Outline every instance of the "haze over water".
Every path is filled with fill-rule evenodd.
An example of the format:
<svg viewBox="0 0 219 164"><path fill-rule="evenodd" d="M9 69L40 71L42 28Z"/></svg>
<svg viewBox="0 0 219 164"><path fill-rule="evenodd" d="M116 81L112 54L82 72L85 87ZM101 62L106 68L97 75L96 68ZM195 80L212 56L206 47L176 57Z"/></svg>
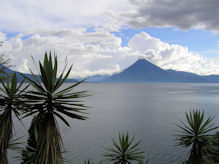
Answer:
<svg viewBox="0 0 219 164"><path fill-rule="evenodd" d="M65 123L59 122L60 128L66 151L65 157L69 160L75 163L82 163L86 159L90 159L95 162L105 158L101 155L105 152L103 148L112 146L111 137L113 136L117 137L119 132L128 132L132 135L135 135L135 141L142 140L141 147L143 151L146 151L146 157L150 159L150 163L161 164L168 164L179 163L187 158L187 150L181 147L176 147L175 137L174 136L176 128L175 123L180 123L178 119L185 120L185 112L193 108L204 109L206 116L215 116L215 121L219 126L219 84L213 84L145 84L141 83L131 84L113 83L115 84L103 83L87 83L77 87L77 90L89 90L88 92L91 96L83 99L85 104L86 105L92 107L87 111L89 119L85 121L83 121L68 119L72 128L66 127ZM28 124L24 129L19 123L15 123L15 129L18 131L17 136L24 136L25 139L27 134L26 130L29 128L29 119L25 119L24 124ZM12 163L16 163L12 158Z"/></svg>

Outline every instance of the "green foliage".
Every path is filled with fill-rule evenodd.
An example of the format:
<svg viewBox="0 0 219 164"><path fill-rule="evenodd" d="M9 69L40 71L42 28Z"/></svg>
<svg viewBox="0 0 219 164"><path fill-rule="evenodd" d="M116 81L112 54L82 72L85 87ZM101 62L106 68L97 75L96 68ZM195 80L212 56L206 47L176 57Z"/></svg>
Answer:
<svg viewBox="0 0 219 164"><path fill-rule="evenodd" d="M0 155L0 164L6 164L8 163L7 154L7 150L9 146L10 139L12 138L12 127L13 125L12 120L11 113L7 112L9 113L5 113L0 116L0 130L1 128L0 135L0 146L1 150Z"/></svg>
<svg viewBox="0 0 219 164"><path fill-rule="evenodd" d="M112 138L113 146L113 148L105 148L108 152L103 155L106 157L108 157L108 160L112 161L116 164L130 164L131 161L135 161L140 162L144 157L141 155L145 152L140 151L140 150L138 147L141 141L137 142L138 143L133 143L134 139L134 136L130 138L128 133L124 134L119 134L118 138L119 142L118 144L114 138Z"/></svg>
<svg viewBox="0 0 219 164"><path fill-rule="evenodd" d="M39 115L37 119L36 116L35 116L32 121L31 126L28 131L29 137L28 137L26 149L22 151L22 164L30 163L34 163L36 158L36 154L38 143L39 132L41 128L40 125L41 120L42 120Z"/></svg>
<svg viewBox="0 0 219 164"><path fill-rule="evenodd" d="M211 163L219 163L219 132L218 132L214 135L212 135L209 141L209 145L207 151L208 149L207 153L207 156L210 162L211 160Z"/></svg>
<svg viewBox="0 0 219 164"><path fill-rule="evenodd" d="M209 146L209 136L210 138L209 132L210 132L218 128L218 127L213 124L215 123L212 123L213 119L213 117L209 117L205 122L204 119L204 112L205 111L201 112L198 110L192 110L194 111L190 111L190 114L186 113L186 123L185 123L181 121L182 125L175 125L179 128L177 137L178 145L181 146L187 147L192 146L190 153L189 159L186 163L196 164L200 164L205 163L205 160L204 155L206 154L208 146Z"/></svg>
<svg viewBox="0 0 219 164"><path fill-rule="evenodd" d="M22 81L19 85L17 81L16 72L12 77L8 78L7 79L5 83L1 78L0 81L1 85L0 92L1 92L0 99L0 130L1 128L0 135L0 163L6 164L8 163L7 156L7 150L9 146L11 138L12 138L13 134L12 127L13 127L12 114L13 112L17 117L19 119L20 110L24 110L25 105L24 104L22 100L22 97L25 91L28 86L27 86L23 88L22 87L24 81Z"/></svg>
<svg viewBox="0 0 219 164"><path fill-rule="evenodd" d="M54 55L53 61L51 53L49 55L45 52L44 63L39 62L40 82L36 77L30 69L33 79L33 80L23 75L30 83L35 90L30 91L25 95L26 102L30 107L25 113L25 117L35 114L37 114L36 120L40 118L39 124L40 132L38 135L36 151L36 155L30 160L40 163L49 164L47 163L56 164L63 164L63 159L61 154L62 146L62 141L59 129L57 124L56 117L60 119L68 126L70 126L64 116L68 116L68 117L81 120L85 120L87 118L81 114L85 114L86 107L79 101L77 99L87 96L85 91L77 92L73 92L74 88L84 81L81 81L68 87L61 89L63 84L69 75L72 67L72 65L65 74L65 70L68 64L65 64L65 68L62 72L58 78L57 73L58 68L57 57ZM25 153L22 154L25 156Z"/></svg>

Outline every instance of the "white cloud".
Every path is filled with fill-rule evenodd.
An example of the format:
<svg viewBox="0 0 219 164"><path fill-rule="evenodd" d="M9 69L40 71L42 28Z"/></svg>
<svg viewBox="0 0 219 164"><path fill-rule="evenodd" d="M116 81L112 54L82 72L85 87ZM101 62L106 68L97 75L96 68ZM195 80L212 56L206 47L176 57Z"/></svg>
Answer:
<svg viewBox="0 0 219 164"><path fill-rule="evenodd" d="M128 25L135 28L156 27L178 27L182 29L186 29L197 28L209 30L216 32L219 32L219 25L218 18L219 12L218 8L219 4L219 0L185 0L181 1L171 0L99 0L62 0L61 2L57 0L40 0L36 1L32 0L24 0L20 1L14 0L1 1L0 20L0 30L3 31L35 32L40 30L59 29L69 29L83 27L96 27L101 26L109 31L116 31L122 27Z"/></svg>
<svg viewBox="0 0 219 164"><path fill-rule="evenodd" d="M120 12L126 10L130 8L130 4L128 0L91 0L61 0L63 1L55 0L40 0L36 1L32 0L24 0L20 1L14 0L8 0L4 1L1 1L0 20L1 25L0 30L11 31L18 31L25 32L30 31L32 32L37 30L60 29L67 28L69 29L77 27L90 27L94 26L103 25L109 28L110 25L111 30L117 30L118 27L120 27L121 20L114 19L115 13Z"/></svg>
<svg viewBox="0 0 219 164"><path fill-rule="evenodd" d="M6 38L5 34L0 32L0 42L6 40Z"/></svg>
<svg viewBox="0 0 219 164"><path fill-rule="evenodd" d="M0 49L0 53L6 54L12 59L11 64L16 66L14 69L21 72L29 72L28 67L34 68L31 56L37 61L40 60L42 61L45 51L57 52L59 64L59 70L63 70L66 55L69 64L73 64L73 69L70 76L73 77L84 77L99 74L104 75L108 74L109 75L124 69L135 62L139 57L143 57L155 64L165 69L174 69L176 70L192 72L203 75L210 74L219 74L219 66L215 65L211 60L205 59L199 54L188 50L189 48L178 45L171 45L151 36L144 32L134 35L130 40L127 47L121 47L121 38L117 37L105 29L100 27L94 32L86 32L85 28L81 28L70 30L64 30L42 31L37 34L32 34L28 39L20 39L26 34L20 34L13 38L6 40Z"/></svg>
<svg viewBox="0 0 219 164"><path fill-rule="evenodd" d="M66 55L69 64L73 64L73 70L70 76L72 77L83 76L81 77L90 76L96 74L111 74L120 71L120 66L122 70L129 65L134 61L127 58L134 58L128 55L130 51L127 47L123 48L121 46L121 39L112 34L108 32L103 30L99 30L95 32L85 32L85 29L81 29L69 30L63 30L45 31L38 34L33 34L28 38L23 40L20 38L24 35L19 35L4 42L4 46L0 48L0 53L3 53L7 55L12 59L11 64L16 66L14 69L21 72L29 72L28 65L34 68L32 63L31 56L37 61L42 60L44 55L45 51L52 51L57 53L60 66L60 70L64 67L65 59ZM122 63L127 60L130 62Z"/></svg>
<svg viewBox="0 0 219 164"><path fill-rule="evenodd" d="M137 34L129 41L129 48L136 52L139 56L143 57L155 64L165 69L172 69L176 70L196 73L202 75L215 74L219 74L219 66L213 63L213 61L208 59L204 58L199 54L198 53L189 51L187 47L185 47L178 45L165 43L160 40L161 39L154 38L144 32Z"/></svg>
<svg viewBox="0 0 219 164"><path fill-rule="evenodd" d="M4 43L0 50L0 54L6 54L12 59L11 64L16 65L15 69L22 72L28 72L27 65L32 66L31 55L37 60L42 60L44 52L51 50L57 52L59 59L59 63L64 63L66 55L68 58L68 62L74 64L73 71L70 77L79 76L87 76L97 74L110 74L122 70L130 65L140 56L142 56L161 67L167 69L173 69L201 74L219 74L218 67L210 60L204 58L198 53L189 51L187 47L165 43L144 33L137 34L131 38L127 47L121 47L121 39L110 33L110 31L117 31L122 27L128 25L136 28L156 26L157 27L176 26L183 29L196 28L200 28L219 32L219 24L217 18L219 14L218 6L219 1L215 0L185 0L180 2L173 0L96 0L91 1L85 0L65 0L61 1L55 0L41 0L37 1L25 0L21 1L11 0L1 1L0 20L0 31L17 31L23 32L12 38L7 40L6 35L0 32L0 41L3 39ZM86 27L95 27L93 32L86 32ZM30 38L22 39L22 37L30 34Z"/></svg>

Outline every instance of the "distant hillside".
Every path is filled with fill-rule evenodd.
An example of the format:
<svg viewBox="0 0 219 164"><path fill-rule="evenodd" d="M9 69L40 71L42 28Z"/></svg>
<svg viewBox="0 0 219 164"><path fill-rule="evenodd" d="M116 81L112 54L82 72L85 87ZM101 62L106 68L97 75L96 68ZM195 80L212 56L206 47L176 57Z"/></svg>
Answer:
<svg viewBox="0 0 219 164"><path fill-rule="evenodd" d="M11 74L16 73L19 83L20 82L23 80L23 76L21 75L20 74L20 73L9 68L5 68L5 72L10 75ZM67 79L66 82L69 83L74 83L78 81L74 79L73 79ZM30 74L23 73L24 75L31 79L32 79L32 75ZM36 76L39 81L40 79L39 75L34 75Z"/></svg>
<svg viewBox="0 0 219 164"><path fill-rule="evenodd" d="M140 59L137 61L132 65L128 67L128 68L121 72L113 75L102 80L102 82L156 82L165 83L169 82L176 83L218 83L219 81L219 75L201 76L200 76L196 74L186 72L171 70L165 70L151 63L144 59Z"/></svg>
<svg viewBox="0 0 219 164"><path fill-rule="evenodd" d="M90 83L95 82L100 82L109 77L111 76L109 75L93 75L95 76L91 76L86 79L86 82L92 82ZM78 79L81 80L83 79Z"/></svg>
<svg viewBox="0 0 219 164"><path fill-rule="evenodd" d="M219 75L201 76L193 73L178 71L173 70L169 69L170 70L165 70L155 65L144 59L139 59L132 65L127 68L123 71L119 73L110 76L106 75L105 76L97 75L89 77L86 81L87 82L125 82L123 83L130 82L128 83L133 82L139 83L146 82L167 83L219 83ZM78 81L81 79L67 79L66 82L71 83L73 83ZM17 71L14 71L8 68L7 67L5 71L9 74L12 74ZM24 78L17 72L17 76L20 82ZM32 79L32 76L29 74L23 74L28 77ZM38 79L40 79L38 75L36 75Z"/></svg>

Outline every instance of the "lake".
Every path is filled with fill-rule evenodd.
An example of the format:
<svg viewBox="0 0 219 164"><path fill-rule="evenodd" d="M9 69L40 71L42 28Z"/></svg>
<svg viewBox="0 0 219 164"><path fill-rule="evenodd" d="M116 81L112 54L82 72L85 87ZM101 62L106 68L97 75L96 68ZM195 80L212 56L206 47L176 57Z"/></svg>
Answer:
<svg viewBox="0 0 219 164"><path fill-rule="evenodd" d="M85 121L67 119L72 127L70 128L63 123L59 121L59 125L63 138L64 145L67 152L64 156L74 164L83 163L84 159L91 159L93 162L106 159L102 155L105 151L103 147L108 147L112 146L111 137L117 137L119 132L129 132L130 135L135 135L135 141L142 140L141 146L142 150L146 152L145 155L149 159L151 164L169 164L180 163L188 157L188 150L181 147L177 147L174 136L176 128L175 123L179 123L179 119L185 120L185 112L191 109L204 109L206 116L215 116L215 123L219 124L219 84L148 84L138 83L140 84L120 83L88 83L78 86L76 90L89 90L88 94L92 96L83 99L85 105L89 106L88 115L89 119ZM25 128L16 120L14 124L17 137L22 136L24 141L27 136L27 132L29 124L30 118L24 120ZM10 159L12 164L20 163L14 159ZM15 154L10 152L10 154Z"/></svg>

